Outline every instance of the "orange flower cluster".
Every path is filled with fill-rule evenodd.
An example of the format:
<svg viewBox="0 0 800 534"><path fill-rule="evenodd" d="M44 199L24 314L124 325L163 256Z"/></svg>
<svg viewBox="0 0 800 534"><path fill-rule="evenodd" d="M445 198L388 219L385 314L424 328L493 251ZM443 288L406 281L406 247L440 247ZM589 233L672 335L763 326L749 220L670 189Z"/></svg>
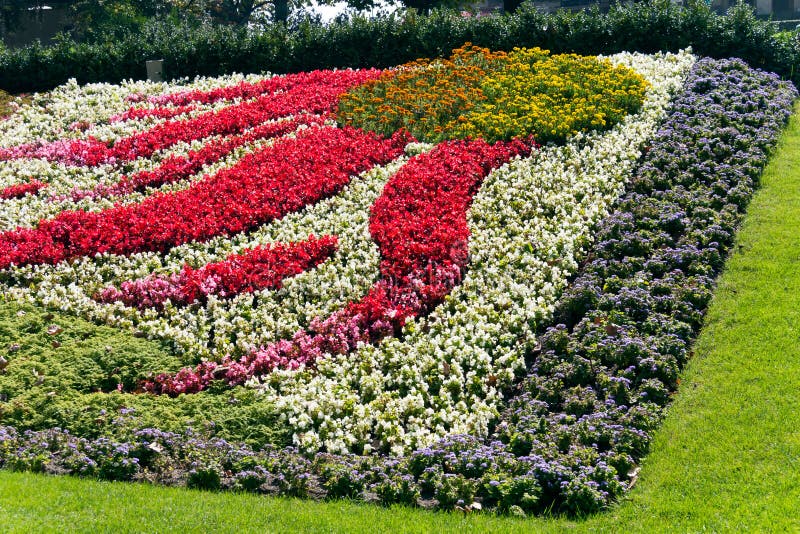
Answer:
<svg viewBox="0 0 800 534"><path fill-rule="evenodd" d="M446 139L483 138L490 142L533 136L540 142L562 142L576 132L610 128L629 114L637 112L643 103L647 82L632 70L595 57L570 54L552 55L547 50L515 48L511 53L495 52L467 44L453 51L451 58L437 61L419 60L385 73L380 77L354 89L341 97L338 110L338 122L389 135L400 129L407 129L418 139L430 142L439 142Z"/></svg>
<svg viewBox="0 0 800 534"><path fill-rule="evenodd" d="M433 61L422 59L406 64L395 70L386 71L381 77L361 85L341 97L338 110L338 121L344 125L353 125L388 136L400 128L405 128L418 139L435 142L451 137L444 127L461 115L472 110L477 103L486 100L480 84L488 75L501 69L506 56L505 52L493 52L467 43L461 48L454 50L451 58Z"/></svg>

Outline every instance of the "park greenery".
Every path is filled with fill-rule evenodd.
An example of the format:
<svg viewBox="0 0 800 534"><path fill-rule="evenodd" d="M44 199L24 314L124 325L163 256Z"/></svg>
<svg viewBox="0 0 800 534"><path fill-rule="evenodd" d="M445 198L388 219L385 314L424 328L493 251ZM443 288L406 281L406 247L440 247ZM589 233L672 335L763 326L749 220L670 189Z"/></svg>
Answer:
<svg viewBox="0 0 800 534"><path fill-rule="evenodd" d="M506 529L630 531L792 529L791 505L796 499L796 429L794 344L792 212L797 211L798 94L800 47L797 31L779 31L742 2L720 16L704 2L656 0L581 11L540 12L531 1L484 17L453 9L451 0L397 0L404 7L390 15L362 16L375 0L347 0L351 11L330 24L301 15L305 0L79 0L70 4L74 23L51 44L0 50L0 510L12 531L64 518L35 500L8 497L27 483L66 505L76 528L133 529L130 515L109 513L111 496L130 495L156 516L185 521L187 503L214 502L224 511L205 513L206 528L259 528L249 519L221 517L247 503L278 517L277 528L364 530L365 522L388 529L399 521L420 530ZM163 58L169 82L142 81L144 60ZM254 495L200 496L147 487L153 484ZM0 8L0 27L14 24L24 3L14 0ZM52 485L40 475L73 475Z"/></svg>
<svg viewBox="0 0 800 534"><path fill-rule="evenodd" d="M725 15L716 15L704 2L692 1L683 7L665 0L650 0L630 5L616 3L606 15L596 10L542 14L532 3L524 4L512 14L466 17L456 11L436 10L426 16L413 10L372 18L354 15L327 26L309 19L290 24L255 25L250 27L214 24L207 21L156 17L145 21L133 31L85 42L66 36L51 46L34 45L16 50L0 50L0 89L15 93L50 89L74 77L79 83L112 82L145 77L144 61L163 58L166 75L171 78L239 72L301 72L315 69L351 67L390 67L423 57L441 57L467 42L494 50L510 51L515 47L539 47L555 53L570 52L592 54L636 50L644 52L675 51L691 46L696 54L718 58L739 57L756 66L795 80L800 79L800 45L794 32L777 33L773 25L756 17L752 7L739 3Z"/></svg>

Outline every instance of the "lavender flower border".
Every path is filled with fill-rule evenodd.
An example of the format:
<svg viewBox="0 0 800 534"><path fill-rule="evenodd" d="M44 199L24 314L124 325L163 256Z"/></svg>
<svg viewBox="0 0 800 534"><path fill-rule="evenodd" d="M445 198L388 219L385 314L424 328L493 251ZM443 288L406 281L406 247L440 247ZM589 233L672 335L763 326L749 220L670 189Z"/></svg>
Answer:
<svg viewBox="0 0 800 534"><path fill-rule="evenodd" d="M792 109L798 90L775 75L750 68L742 60L701 60L695 64L681 93L613 214L601 224L594 249L558 305L554 326L541 333L541 347L531 356L530 371L490 440L455 435L403 458L320 454L308 459L292 448L255 450L188 430L183 435L142 428L124 442L76 437L60 429L21 432L0 425L0 468L75 475L117 480L139 480L210 489L232 489L303 497L346 498L444 508L481 506L504 512L586 514L605 508L626 490L678 383L678 373L691 355L690 345L700 327L718 275L759 176Z"/></svg>

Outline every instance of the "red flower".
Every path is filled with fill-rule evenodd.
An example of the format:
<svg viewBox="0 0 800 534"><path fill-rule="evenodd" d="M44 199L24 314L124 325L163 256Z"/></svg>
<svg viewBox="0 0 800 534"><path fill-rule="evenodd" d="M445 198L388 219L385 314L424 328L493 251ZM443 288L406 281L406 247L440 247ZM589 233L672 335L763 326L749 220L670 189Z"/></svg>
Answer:
<svg viewBox="0 0 800 534"><path fill-rule="evenodd" d="M212 141L199 150L190 152L185 156L170 156L155 169L148 171L142 171L131 176L123 176L118 183L110 186L100 185L89 191L75 189L70 196L76 201L82 198L126 194L136 191L142 191L148 187L157 187L187 178L201 170L203 166L214 163L227 156L237 148L261 139L268 139L282 136L297 129L301 124L323 124L328 116L318 116L305 114L292 119L260 125L241 135L235 135Z"/></svg>
<svg viewBox="0 0 800 534"><path fill-rule="evenodd" d="M181 106L174 108L166 108L162 107L156 108L141 108L131 107L125 112L110 117L109 122L112 123L121 122L149 117L153 117L167 119L191 112L195 109L195 106Z"/></svg>
<svg viewBox="0 0 800 534"><path fill-rule="evenodd" d="M205 301L209 295L225 298L264 289L279 289L284 279L305 271L321 263L337 250L338 240L333 236L325 236L318 239L311 235L307 241L286 244L278 243L258 247L228 256L224 261L208 264L198 269L187 266L178 274L167 276L152 275L139 280L123 282L119 290L113 287L105 289L95 298L102 302L120 301L127 305L141 309L154 308L161 309L167 300L178 306Z"/></svg>
<svg viewBox="0 0 800 534"><path fill-rule="evenodd" d="M530 153L531 147L520 141L489 145L484 140L444 142L429 153L414 157L390 180L371 209L370 231L381 252L381 278L360 301L351 303L324 320L318 318L312 321L308 330L301 330L290 340L282 340L247 354L237 362L227 357L215 371L216 362L205 362L194 369L182 369L176 376L162 375L142 384L147 391L172 395L203 390L213 379L224 379L231 385L241 384L249 378L266 373L275 368L296 368L303 364L312 366L316 359L327 354L345 354L353 351L361 343L373 343L400 330L408 318L428 313L460 282L467 264L467 245L469 234L466 215L474 195L488 172L517 155Z"/></svg>
<svg viewBox="0 0 800 534"><path fill-rule="evenodd" d="M1 190L0 191L0 199L8 200L9 199L21 198L28 194L34 195L47 186L47 184L37 180L31 180L30 182L26 183L9 186Z"/></svg>
<svg viewBox="0 0 800 534"><path fill-rule="evenodd" d="M193 241L203 241L215 236L236 234L253 228L337 193L350 181L351 177L376 165L387 163L401 154L408 138L402 134L388 140L351 128L313 128L300 133L295 139L282 139L271 146L243 158L235 165L197 182L186 190L169 193L156 193L139 204L119 205L101 212L66 211L49 220L41 220L37 229L21 229L0 233L0 269L15 265L54 263L67 259L107 252L125 255L143 251L166 251L175 246Z"/></svg>
<svg viewBox="0 0 800 534"><path fill-rule="evenodd" d="M179 142L187 142L212 136L237 134L271 120L300 113L322 114L332 112L338 101L338 96L352 87L380 75L378 70L345 71L316 71L313 76L305 76L306 82L301 84L299 75L289 81L272 83L279 85L283 84L287 89L282 92L266 94L251 101L247 101L205 113L189 119L164 122L146 131L120 139L111 146L90 137L85 140L58 141L47 144L36 143L0 149L0 161L5 159L38 157L71 165L95 166L104 163L112 163L150 156L157 151L165 149Z"/></svg>

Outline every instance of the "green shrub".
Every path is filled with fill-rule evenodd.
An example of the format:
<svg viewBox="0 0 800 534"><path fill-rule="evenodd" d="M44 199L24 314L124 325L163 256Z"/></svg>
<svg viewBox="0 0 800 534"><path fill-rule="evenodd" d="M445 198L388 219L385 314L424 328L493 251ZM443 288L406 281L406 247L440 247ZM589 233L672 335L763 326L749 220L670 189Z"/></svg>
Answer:
<svg viewBox="0 0 800 534"><path fill-rule="evenodd" d="M221 486L221 480L218 466L203 466L192 470L189 472L187 482L187 487L195 489L210 490L219 490Z"/></svg>
<svg viewBox="0 0 800 534"><path fill-rule="evenodd" d="M616 5L605 15L595 9L575 13L564 11L545 15L526 3L512 15L465 18L453 11L436 11L427 16L408 13L372 19L357 17L327 26L309 20L288 28L278 24L256 31L166 18L149 20L138 32L126 34L125 38L79 44L65 37L49 48L36 44L18 50L0 50L0 88L15 93L49 89L74 77L81 83L144 78L146 59L164 59L168 77L223 74L234 72L292 72L339 67L393 66L424 57L443 57L466 42L496 50L511 50L514 46L546 48L554 53L571 52L590 54L635 50L646 52L680 49L691 45L698 54L714 57L739 57L758 67L798 81L799 41L777 33L771 23L756 19L751 7L740 3L724 15L716 15L702 2L691 2L682 8L666 0L652 0L631 5Z"/></svg>

